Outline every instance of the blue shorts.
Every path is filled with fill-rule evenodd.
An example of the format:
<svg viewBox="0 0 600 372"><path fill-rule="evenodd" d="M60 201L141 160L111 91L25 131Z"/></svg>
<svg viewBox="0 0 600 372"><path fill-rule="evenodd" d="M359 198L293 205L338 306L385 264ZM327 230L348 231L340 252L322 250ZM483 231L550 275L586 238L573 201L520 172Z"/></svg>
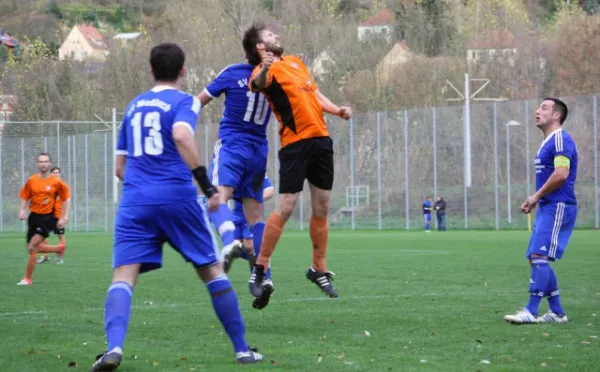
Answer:
<svg viewBox="0 0 600 372"><path fill-rule="evenodd" d="M562 202L550 203L538 206L538 207L526 256L528 260L532 254L536 254L546 256L552 261L562 258L568 244L570 238L575 226L577 211L577 205L568 205Z"/></svg>
<svg viewBox="0 0 600 372"><path fill-rule="evenodd" d="M186 201L168 204L133 206L119 207L116 214L113 255L113 269L120 266L134 264L142 264L140 272L145 272L162 267L163 244L168 243L183 256L185 260L197 267L206 267L216 264L219 258L217 241L210 227L207 214L199 201Z"/></svg>
<svg viewBox="0 0 600 372"><path fill-rule="evenodd" d="M431 214L424 214L424 221L426 222L430 222L431 220Z"/></svg>
<svg viewBox="0 0 600 372"><path fill-rule="evenodd" d="M229 140L220 140L215 144L213 158L210 171L211 181L215 186L228 186L234 189L236 197L243 198L251 198L263 203L263 182L266 173L268 149L268 144L250 144L246 142L237 142Z"/></svg>

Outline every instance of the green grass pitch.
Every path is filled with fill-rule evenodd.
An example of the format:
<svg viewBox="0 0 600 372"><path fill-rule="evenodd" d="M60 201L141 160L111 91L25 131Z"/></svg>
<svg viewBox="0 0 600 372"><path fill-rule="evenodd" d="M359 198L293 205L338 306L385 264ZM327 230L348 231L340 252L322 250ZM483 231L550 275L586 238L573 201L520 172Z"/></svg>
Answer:
<svg viewBox="0 0 600 372"><path fill-rule="evenodd" d="M303 276L311 261L311 246L307 232L285 232L272 263L276 291L269 307L261 311L253 310L247 287L248 269L245 261L236 261L229 275L239 296L246 324L249 343L257 348L267 357L263 365L247 366L251 370L286 371L532 371L543 367L547 370L596 371L600 362L599 318L600 310L599 231L575 231L564 259L554 265L560 284L563 303L570 320L569 324L515 326L504 322L503 315L514 312L526 303L529 271L524 255L529 233L525 231L497 232L364 232L331 232L328 259L329 269L337 273L335 283L341 298L327 299ZM103 307L105 293L110 280L111 236L103 234L73 234L69 235L65 266L58 266L55 259L37 267L32 287L15 286L24 273L26 256L22 234L5 234L1 237L0 334L3 346L0 358L0 371L51 371L88 370L96 354L104 350ZM164 268L141 277L134 292L134 305L121 371L238 371L230 344L214 314L206 291L189 266L174 252L166 250ZM544 301L540 310L545 313L548 303Z"/></svg>

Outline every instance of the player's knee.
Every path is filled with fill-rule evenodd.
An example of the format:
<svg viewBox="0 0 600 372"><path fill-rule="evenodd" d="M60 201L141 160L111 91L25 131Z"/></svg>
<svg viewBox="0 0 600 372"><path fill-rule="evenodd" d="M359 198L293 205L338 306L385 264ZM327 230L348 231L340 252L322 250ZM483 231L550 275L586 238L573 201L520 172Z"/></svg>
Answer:
<svg viewBox="0 0 600 372"><path fill-rule="evenodd" d="M196 268L196 271L201 280L205 283L207 283L225 274L222 267L220 263L216 263L215 265L199 267Z"/></svg>
<svg viewBox="0 0 600 372"><path fill-rule="evenodd" d="M135 287L136 282L141 268L141 264L134 264L130 265L125 265L117 267L113 271L112 282L124 282L131 286L132 288Z"/></svg>
<svg viewBox="0 0 600 372"><path fill-rule="evenodd" d="M287 221L293 212L298 198L298 194L281 194L279 200L278 211L281 217L285 221Z"/></svg>

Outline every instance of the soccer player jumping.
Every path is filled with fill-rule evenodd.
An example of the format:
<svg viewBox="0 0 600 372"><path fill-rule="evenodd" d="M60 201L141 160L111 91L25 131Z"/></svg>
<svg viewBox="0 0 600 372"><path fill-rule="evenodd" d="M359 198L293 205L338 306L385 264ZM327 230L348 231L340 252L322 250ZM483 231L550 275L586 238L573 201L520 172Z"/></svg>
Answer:
<svg viewBox="0 0 600 372"><path fill-rule="evenodd" d="M253 25L244 33L243 44L248 60L260 62L253 72L249 86L252 92L260 91L266 96L280 124L279 130L281 147L279 151L280 176L278 208L270 215L266 225L261 248L254 271L249 282L250 293L256 297L262 296L265 271L269 266L270 259L281 236L285 223L291 216L305 180L308 180L311 194L312 212L310 223L310 235L313 245L313 256L312 265L306 273L306 277L315 284L329 297L339 297L331 283L332 273L328 271L325 263L328 239L328 216L330 196L334 178L333 144L324 119L324 112L337 115L347 120L352 116L352 108L335 105L320 92L306 65L296 56L283 55L284 49L277 35L262 25Z"/></svg>
<svg viewBox="0 0 600 372"><path fill-rule="evenodd" d="M578 155L575 143L569 134L561 128L568 115L568 109L565 103L555 98L545 98L536 111L536 126L542 130L545 137L537 153L535 160L536 184L537 191L521 204L522 213L530 213L539 204L526 256L531 266L531 274L529 290L530 294L529 302L525 308L515 314L504 316L505 320L514 324L543 323L567 323L567 317L561 305L557 278L549 262L562 258L575 225L577 210L577 202L575 194L575 186L578 163ZM538 317L538 309L541 301L544 297L548 298L550 312Z"/></svg>
<svg viewBox="0 0 600 372"><path fill-rule="evenodd" d="M239 308L237 296L219 262L218 246L209 224L208 218L199 200L192 178L196 180L206 197L209 210L218 209L219 197L216 189L209 181L206 168L200 163L194 132L201 107L198 99L179 90L181 79L184 75L185 54L176 44L166 43L155 46L151 52L150 63L157 86L137 97L127 106L116 150L116 174L123 182L122 194L116 215L113 254L113 278L106 296L105 309L105 328L108 344L107 351L98 356L91 371L115 370L120 364L130 316L133 290L139 274L162 267L162 246L166 241L187 261L192 263L200 279L204 282L211 297L213 307L233 345L238 363L253 363L263 360L262 355L251 350L245 339L245 325Z"/></svg>

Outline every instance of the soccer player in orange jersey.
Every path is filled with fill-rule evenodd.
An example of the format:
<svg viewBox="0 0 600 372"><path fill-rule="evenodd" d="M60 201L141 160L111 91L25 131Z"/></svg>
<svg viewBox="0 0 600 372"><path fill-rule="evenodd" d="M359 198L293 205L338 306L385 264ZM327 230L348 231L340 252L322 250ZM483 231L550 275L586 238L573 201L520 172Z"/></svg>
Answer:
<svg viewBox="0 0 600 372"><path fill-rule="evenodd" d="M37 253L56 253L63 256L65 248L65 244L51 245L44 243L50 232L54 227L63 228L67 222L68 218L70 196L68 187L58 178L50 174L51 159L49 153L40 153L37 158L37 166L39 173L33 175L27 181L20 192L21 204L19 218L28 221L27 246L29 257L24 278L17 285L31 285L33 272L36 265ZM63 201L63 210L60 219L55 222L54 210L57 196ZM30 213L27 217L27 208L28 202Z"/></svg>
<svg viewBox="0 0 600 372"><path fill-rule="evenodd" d="M63 201L57 195L56 199L55 208L54 206L55 225L60 219L62 215L62 207ZM55 226L53 229L53 233L58 236L60 244L64 244L66 249L65 229ZM50 260L50 256L47 252L38 259L37 264L41 264L45 262ZM61 178L61 171L59 167L53 167L51 170L51 174L56 177ZM64 264L64 255L58 255L57 264ZM68 220L68 215L66 217Z"/></svg>
<svg viewBox="0 0 600 372"><path fill-rule="evenodd" d="M257 298L263 296L264 271L269 267L270 258L281 235L284 226L294 209L305 180L308 180L311 195L312 213L309 230L313 248L312 265L306 273L306 277L320 288L328 297L339 297L331 282L333 273L327 271L325 262L328 239L328 218L330 195L334 178L333 143L324 119L324 112L336 115L347 120L352 117L352 108L344 106L337 106L320 92L306 65L297 56L283 55L284 49L277 35L262 25L253 25L244 33L243 44L247 59L256 66L250 79L249 89L254 92L259 91L266 97L280 124L279 129L281 147L279 151L280 176L278 208L270 215L265 228L259 256L249 283L250 291Z"/></svg>

